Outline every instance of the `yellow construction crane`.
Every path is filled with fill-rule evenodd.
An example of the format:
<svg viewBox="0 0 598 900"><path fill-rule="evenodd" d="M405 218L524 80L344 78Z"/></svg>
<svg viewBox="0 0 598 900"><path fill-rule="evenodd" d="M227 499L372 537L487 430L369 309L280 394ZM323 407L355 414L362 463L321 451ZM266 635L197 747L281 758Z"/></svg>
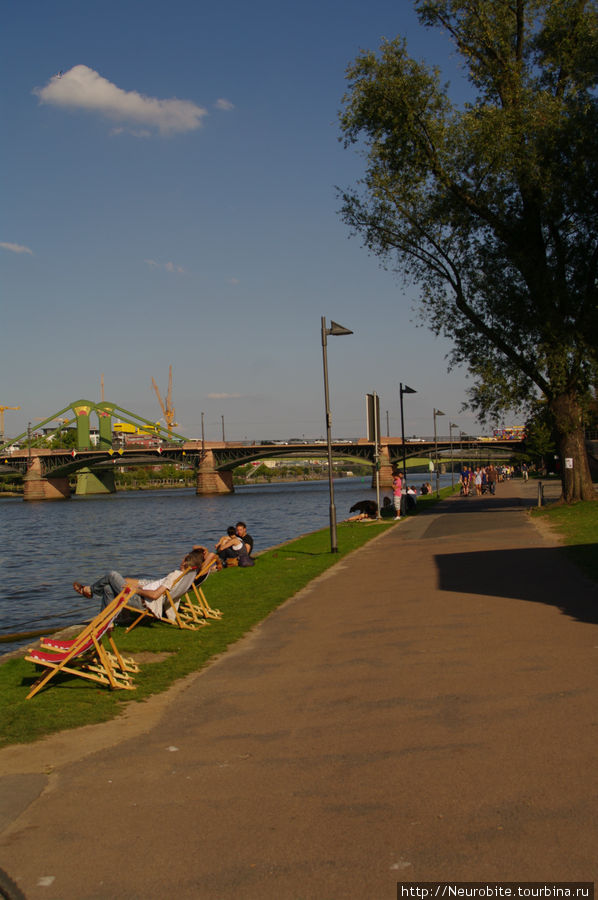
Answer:
<svg viewBox="0 0 598 900"><path fill-rule="evenodd" d="M0 406L0 445L4 444L4 410L19 410L21 406Z"/></svg>
<svg viewBox="0 0 598 900"><path fill-rule="evenodd" d="M173 427L177 427L178 424L175 420L175 410L172 404L172 364L169 368L169 374L168 391L166 397L166 402L164 403L161 396L157 384L152 376L152 385L158 399L168 430L169 437Z"/></svg>

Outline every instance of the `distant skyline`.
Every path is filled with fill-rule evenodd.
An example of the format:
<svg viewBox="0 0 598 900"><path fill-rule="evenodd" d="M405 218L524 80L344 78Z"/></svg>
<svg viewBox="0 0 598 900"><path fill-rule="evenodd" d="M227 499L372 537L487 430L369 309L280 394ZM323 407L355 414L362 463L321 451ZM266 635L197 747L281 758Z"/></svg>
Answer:
<svg viewBox="0 0 598 900"><path fill-rule="evenodd" d="M202 411L207 439L220 439L222 415L228 439L320 437L325 433L320 324L322 315L352 329L353 335L328 339L333 435L349 438L365 434L365 394L379 393L383 435L388 409L391 435L400 435L399 382L407 383L418 392L405 398L405 434L432 435L434 407L447 413L438 430L448 434L449 419L468 433L482 433L473 416L459 412L468 385L463 371L447 372L448 343L417 324L416 288L405 292L398 275L383 270L340 221L337 190L354 184L362 173L362 160L339 143L338 115L346 88L345 69L361 49L377 49L383 37L406 36L411 54L441 67L444 76L458 84L461 77L449 39L419 27L411 2L392 0L275 3L261 0L249 6L236 0L220 6L174 0L166 6L154 0L31 1L4 9L0 64L4 74L3 204L0 222L0 275L3 295L0 405L22 407L5 413L5 437L13 436L81 397L98 401L103 373L106 399L153 421L162 416L150 379L166 393L169 365L173 366L173 398L180 433L200 437Z"/></svg>

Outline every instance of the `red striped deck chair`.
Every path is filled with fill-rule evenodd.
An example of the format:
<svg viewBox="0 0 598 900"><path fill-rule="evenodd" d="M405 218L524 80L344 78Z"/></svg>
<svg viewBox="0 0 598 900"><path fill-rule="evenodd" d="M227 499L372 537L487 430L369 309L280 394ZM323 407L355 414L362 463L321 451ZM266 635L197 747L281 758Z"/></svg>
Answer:
<svg viewBox="0 0 598 900"><path fill-rule="evenodd" d="M139 666L132 657L126 657L122 656L115 644L111 633L112 629L109 626L106 631L111 650L106 650L106 653L113 667L122 673L129 673L133 674L139 672ZM50 637L41 637L39 650L49 650L55 652L66 652L71 649L76 639L65 639Z"/></svg>
<svg viewBox="0 0 598 900"><path fill-rule="evenodd" d="M181 598L188 591L197 573L197 568L185 568L177 579L171 588L166 590L162 605L162 615L160 615L147 605L142 611L135 607L125 605L126 609L136 614L136 618L126 630L126 634L130 631L144 618L148 617L152 620L157 620L177 627L182 629L195 630L206 622L195 621L186 611L180 611Z"/></svg>
<svg viewBox="0 0 598 900"><path fill-rule="evenodd" d="M83 630L77 637L71 640L49 639L45 641L44 648L28 649L25 659L45 670L33 686L26 699L30 699L37 693L58 673L66 673L106 685L113 689L134 689L130 672L134 669L126 666L136 665L131 661L127 661L119 654L111 634L114 619L119 614L135 591L136 583L126 585L123 589ZM103 647L102 638L107 634L111 649L111 654Z"/></svg>

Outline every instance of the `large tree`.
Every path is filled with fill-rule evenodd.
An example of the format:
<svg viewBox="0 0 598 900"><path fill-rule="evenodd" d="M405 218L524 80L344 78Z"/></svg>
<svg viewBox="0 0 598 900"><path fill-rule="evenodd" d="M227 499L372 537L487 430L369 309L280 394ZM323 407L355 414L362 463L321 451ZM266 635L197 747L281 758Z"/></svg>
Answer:
<svg viewBox="0 0 598 900"><path fill-rule="evenodd" d="M363 52L348 69L349 86L340 117L345 146L356 145L365 153L365 174L358 186L343 193L342 217L363 239L365 246L420 287L422 310L433 329L452 338L451 364L465 364L473 376L471 406L490 419L508 408L521 408L543 397L552 415L562 463L564 500L594 499L583 433L583 406L597 371L598 349L598 24L596 0L419 0L414 4L423 27L442 28L453 41L468 79L469 102L451 102L450 85L442 84L439 70L412 59L402 38L384 42L378 52Z"/></svg>

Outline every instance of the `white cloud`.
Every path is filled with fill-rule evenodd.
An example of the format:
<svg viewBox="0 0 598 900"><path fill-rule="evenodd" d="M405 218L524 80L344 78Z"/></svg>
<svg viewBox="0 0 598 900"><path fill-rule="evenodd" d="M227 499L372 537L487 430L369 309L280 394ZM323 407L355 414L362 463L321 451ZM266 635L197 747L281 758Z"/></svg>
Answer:
<svg viewBox="0 0 598 900"><path fill-rule="evenodd" d="M222 110L229 111L235 108L234 104L230 101L224 98L219 98L214 105L218 109Z"/></svg>
<svg viewBox="0 0 598 900"><path fill-rule="evenodd" d="M168 272L172 273L185 274L185 269L181 266L172 262L160 263L152 259L145 259L144 262L151 268L157 268L164 269Z"/></svg>
<svg viewBox="0 0 598 900"><path fill-rule="evenodd" d="M156 130L163 135L192 131L200 127L207 110L190 101L174 99L161 99L145 96L135 91L124 91L85 65L78 65L63 74L54 75L43 88L35 88L33 92L44 103L70 109L95 112L113 121L127 123L131 126L145 126ZM147 131L125 129L139 136L147 136Z"/></svg>
<svg viewBox="0 0 598 900"><path fill-rule="evenodd" d="M32 251L29 247L9 242L0 242L0 246L2 248L18 254L23 253L33 255Z"/></svg>
<svg viewBox="0 0 598 900"><path fill-rule="evenodd" d="M243 395L235 393L211 393L207 395L207 399L214 399L218 400L229 399L240 399Z"/></svg>

